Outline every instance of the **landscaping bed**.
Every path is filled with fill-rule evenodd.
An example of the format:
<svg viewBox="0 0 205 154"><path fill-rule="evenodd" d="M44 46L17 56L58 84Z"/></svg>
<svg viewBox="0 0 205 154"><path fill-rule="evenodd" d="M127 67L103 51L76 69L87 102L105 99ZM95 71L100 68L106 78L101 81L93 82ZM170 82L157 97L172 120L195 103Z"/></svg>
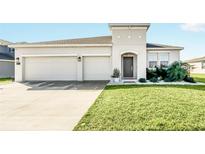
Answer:
<svg viewBox="0 0 205 154"><path fill-rule="evenodd" d="M136 130L162 130L160 131L173 130L175 131L180 130L205 130L205 86L201 86L165 85L126 85L122 86L107 86L95 102L90 108L74 129L75 130L90 130L105 131L114 130L112 131L125 130L129 131Z"/></svg>

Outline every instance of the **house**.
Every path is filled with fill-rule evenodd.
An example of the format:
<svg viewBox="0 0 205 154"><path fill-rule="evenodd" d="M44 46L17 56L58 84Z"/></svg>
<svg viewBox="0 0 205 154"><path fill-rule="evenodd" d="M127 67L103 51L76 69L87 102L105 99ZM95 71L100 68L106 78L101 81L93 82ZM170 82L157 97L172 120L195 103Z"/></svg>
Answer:
<svg viewBox="0 0 205 154"><path fill-rule="evenodd" d="M205 74L205 56L203 57L195 58L187 61L185 61L191 65L191 67L190 72L193 73L198 73Z"/></svg>
<svg viewBox="0 0 205 154"><path fill-rule="evenodd" d="M15 48L15 80L18 81L53 80L75 80L79 81L94 80L110 80L114 68L118 68L121 73L121 79L133 79L146 78L146 67L153 67L156 65L167 65L175 61L180 60L180 52L183 48L182 47L148 43L147 44L146 34L151 24L123 24L117 23L119 24L108 24L112 34L111 36L104 36L88 38L74 39L41 42L29 43L18 43L10 45L10 47Z"/></svg>
<svg viewBox="0 0 205 154"><path fill-rule="evenodd" d="M8 45L12 43L1 39L0 40L0 78L11 78L9 77L13 78L14 76L14 48L9 48Z"/></svg>

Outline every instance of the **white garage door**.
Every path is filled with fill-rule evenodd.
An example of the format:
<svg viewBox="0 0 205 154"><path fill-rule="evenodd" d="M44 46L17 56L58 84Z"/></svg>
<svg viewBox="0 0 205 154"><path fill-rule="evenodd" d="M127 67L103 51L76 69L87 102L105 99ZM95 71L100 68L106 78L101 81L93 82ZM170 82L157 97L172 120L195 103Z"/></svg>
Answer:
<svg viewBox="0 0 205 154"><path fill-rule="evenodd" d="M108 80L110 79L111 71L111 62L110 57L84 57L84 70L83 68L84 72L84 80Z"/></svg>
<svg viewBox="0 0 205 154"><path fill-rule="evenodd" d="M26 57L25 60L24 67L25 65L24 72L24 80L68 80L76 80L77 78L77 58L75 57Z"/></svg>

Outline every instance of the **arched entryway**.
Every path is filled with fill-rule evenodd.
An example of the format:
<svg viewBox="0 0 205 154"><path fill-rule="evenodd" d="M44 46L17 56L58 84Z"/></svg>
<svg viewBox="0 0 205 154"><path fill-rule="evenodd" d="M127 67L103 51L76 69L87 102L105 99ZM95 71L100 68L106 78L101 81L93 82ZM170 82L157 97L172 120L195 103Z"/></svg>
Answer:
<svg viewBox="0 0 205 154"><path fill-rule="evenodd" d="M126 52L128 53L123 53L121 56L121 66L122 78L125 79L136 79L137 77L137 54L130 52Z"/></svg>

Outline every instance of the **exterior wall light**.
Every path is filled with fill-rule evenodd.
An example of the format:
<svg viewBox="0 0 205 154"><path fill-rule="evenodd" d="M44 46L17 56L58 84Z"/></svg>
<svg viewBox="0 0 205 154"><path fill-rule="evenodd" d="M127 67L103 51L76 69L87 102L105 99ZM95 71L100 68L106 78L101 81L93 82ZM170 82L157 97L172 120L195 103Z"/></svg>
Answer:
<svg viewBox="0 0 205 154"><path fill-rule="evenodd" d="M77 58L78 62L81 62L81 57L79 55Z"/></svg>
<svg viewBox="0 0 205 154"><path fill-rule="evenodd" d="M20 65L21 63L20 62L20 58L18 56L16 59L16 65Z"/></svg>

